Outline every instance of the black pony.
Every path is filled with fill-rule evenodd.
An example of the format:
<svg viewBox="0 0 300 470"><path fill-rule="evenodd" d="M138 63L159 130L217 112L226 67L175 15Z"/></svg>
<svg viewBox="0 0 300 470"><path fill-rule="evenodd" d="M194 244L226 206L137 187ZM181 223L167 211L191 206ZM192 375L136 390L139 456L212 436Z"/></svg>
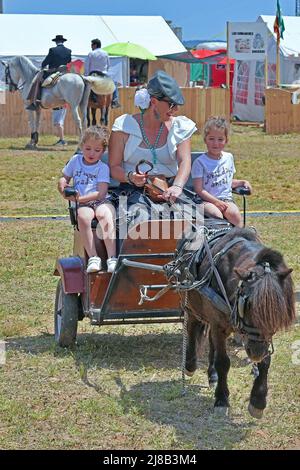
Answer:
<svg viewBox="0 0 300 470"><path fill-rule="evenodd" d="M251 415L256 418L261 418L266 405L267 387L267 375L271 360L272 337L278 330L288 328L295 320L295 305L292 280L290 274L292 270L287 267L280 253L265 247L254 230L233 228L218 240L211 249L211 256L206 252L202 261L197 264L197 255L190 259L189 271L193 273L196 282L204 278L209 279L209 283L204 286L199 281L199 288L193 288L181 294L184 309L188 314L187 328L188 338L186 361L186 375L192 375L197 367L197 360L206 331L209 330L209 358L208 377L210 386L216 386L214 408L225 412L229 406L229 392L227 382L227 376L230 366L230 360L226 351L226 339L234 330L241 334L248 357L257 364L258 374L254 381L248 409Z"/></svg>

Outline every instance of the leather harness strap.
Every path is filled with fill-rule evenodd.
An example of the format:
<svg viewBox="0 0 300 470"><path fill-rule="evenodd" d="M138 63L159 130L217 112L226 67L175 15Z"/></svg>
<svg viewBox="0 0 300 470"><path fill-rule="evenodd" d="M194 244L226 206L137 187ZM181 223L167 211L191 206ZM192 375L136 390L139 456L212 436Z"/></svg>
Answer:
<svg viewBox="0 0 300 470"><path fill-rule="evenodd" d="M233 239L226 244L224 248L213 257L212 256L210 248L207 241L206 237L204 237L204 246L209 260L211 265L211 268L214 274L224 299L229 309L230 314L233 315L233 310L228 298L224 285L219 273L216 265L222 256L233 246L238 243L246 241L244 238L240 237Z"/></svg>

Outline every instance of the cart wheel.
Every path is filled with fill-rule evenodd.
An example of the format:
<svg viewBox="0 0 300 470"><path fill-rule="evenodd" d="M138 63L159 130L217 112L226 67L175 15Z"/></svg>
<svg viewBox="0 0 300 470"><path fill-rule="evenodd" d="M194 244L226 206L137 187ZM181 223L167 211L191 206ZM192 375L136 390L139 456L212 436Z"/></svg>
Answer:
<svg viewBox="0 0 300 470"><path fill-rule="evenodd" d="M65 294L63 288L62 282L60 278L57 286L55 303L54 320L55 342L62 347L69 347L74 345L76 340L78 320L80 313L79 305L80 301L78 294Z"/></svg>

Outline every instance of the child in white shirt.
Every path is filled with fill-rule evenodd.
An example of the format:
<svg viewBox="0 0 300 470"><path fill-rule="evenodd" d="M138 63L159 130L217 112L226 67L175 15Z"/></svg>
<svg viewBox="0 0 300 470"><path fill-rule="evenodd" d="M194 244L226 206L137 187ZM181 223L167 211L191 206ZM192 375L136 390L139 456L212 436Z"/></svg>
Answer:
<svg viewBox="0 0 300 470"><path fill-rule="evenodd" d="M234 225L239 227L243 226L242 218L239 209L233 201L232 193L232 189L241 186L247 187L251 193L252 189L250 183L245 180L238 180L233 178L235 171L234 160L232 154L224 151L223 150L228 140L229 127L225 119L218 117L212 117L205 123L204 130L204 141L207 147L207 152L199 156L192 165L192 174L194 189L204 202L204 213L211 217L224 218Z"/></svg>
<svg viewBox="0 0 300 470"><path fill-rule="evenodd" d="M94 238L91 226L93 218L97 218L101 227L104 241L108 257L107 264L107 272L113 272L116 265L116 247L114 217L114 208L107 200L108 186L110 181L109 172L109 166L100 161L104 152L107 147L109 134L106 129L95 126L86 129L82 137L80 145L82 150L82 154L75 154L63 169L63 177L59 179L58 188L59 192L64 196L64 189L68 186L71 179L73 179L73 184L77 192L76 198L78 205L78 226L83 245L89 257L87 268L87 273L101 271L101 260L97 255Z"/></svg>

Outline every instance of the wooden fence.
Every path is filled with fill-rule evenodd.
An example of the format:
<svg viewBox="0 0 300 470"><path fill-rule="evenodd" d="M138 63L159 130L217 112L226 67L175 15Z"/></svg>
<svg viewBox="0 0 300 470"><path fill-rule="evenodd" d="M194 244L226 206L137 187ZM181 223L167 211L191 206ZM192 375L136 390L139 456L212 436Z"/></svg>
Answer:
<svg viewBox="0 0 300 470"><path fill-rule="evenodd" d="M295 132L300 132L300 104L292 104L292 94L295 90L272 88L266 90L265 115L265 128L267 134L279 134Z"/></svg>
<svg viewBox="0 0 300 470"><path fill-rule="evenodd" d="M207 89L195 87L196 88L181 88L185 98L185 105L179 108L178 114L187 116L196 122L199 131L201 131L204 123L209 116L214 115L220 115L226 117L229 121L230 115L230 99L228 90L220 88L209 88ZM29 128L27 112L25 110L19 93L7 93L5 97L5 103L0 105L0 137L15 137L28 136L30 132ZM121 107L110 111L109 125L110 129L115 118L125 113L135 113L138 111L134 104L134 98L135 87L119 88ZM51 119L51 110L42 110L41 125L40 130L41 134L53 134L54 131ZM76 129L69 109L65 121L65 135L76 135Z"/></svg>

